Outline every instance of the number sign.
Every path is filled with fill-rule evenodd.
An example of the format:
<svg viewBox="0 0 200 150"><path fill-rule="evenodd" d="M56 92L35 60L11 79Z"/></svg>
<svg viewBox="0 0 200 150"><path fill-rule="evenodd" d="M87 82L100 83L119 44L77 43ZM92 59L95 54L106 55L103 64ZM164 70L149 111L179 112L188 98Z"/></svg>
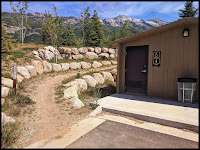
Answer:
<svg viewBox="0 0 200 150"><path fill-rule="evenodd" d="M153 59L152 66L156 66L159 67L160 65L160 63L161 59L160 61L161 57L161 51L153 51Z"/></svg>

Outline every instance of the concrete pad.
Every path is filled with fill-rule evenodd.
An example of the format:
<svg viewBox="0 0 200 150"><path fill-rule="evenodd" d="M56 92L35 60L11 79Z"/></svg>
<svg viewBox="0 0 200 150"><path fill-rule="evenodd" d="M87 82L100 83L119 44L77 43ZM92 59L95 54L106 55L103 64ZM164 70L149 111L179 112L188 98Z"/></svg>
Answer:
<svg viewBox="0 0 200 150"><path fill-rule="evenodd" d="M143 96L135 96L127 94L114 94L110 96L108 96L98 100L98 104L101 106L103 111L107 111L112 113L116 113L129 116L134 117L137 119L153 122L178 128L183 128L191 130L198 132L199 128L198 126L199 122L199 110L197 106L198 105L190 104L184 104L170 100L156 98L152 98Z"/></svg>
<svg viewBox="0 0 200 150"><path fill-rule="evenodd" d="M128 125L121 123L110 121L107 120L86 134L85 134L83 138L80 138L65 148L149 148L198 148L198 142L196 142L169 135L140 128Z"/></svg>
<svg viewBox="0 0 200 150"><path fill-rule="evenodd" d="M137 127L142 128L153 131L157 132L174 136L179 137L185 139L191 140L192 141L199 142L199 135L198 133L186 131L179 129L167 126L165 126L149 122L142 122L142 123L138 121L128 119L122 116L110 115L102 115L97 117L101 119L113 121L125 124Z"/></svg>

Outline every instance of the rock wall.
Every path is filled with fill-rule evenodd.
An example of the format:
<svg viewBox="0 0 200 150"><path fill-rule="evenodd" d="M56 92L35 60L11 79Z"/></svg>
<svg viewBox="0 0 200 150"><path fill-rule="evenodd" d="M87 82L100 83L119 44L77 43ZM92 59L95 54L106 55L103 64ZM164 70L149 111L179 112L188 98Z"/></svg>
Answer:
<svg viewBox="0 0 200 150"><path fill-rule="evenodd" d="M54 54L55 56L56 54L58 59L62 59L66 58L70 60L71 59L77 60L78 59L86 58L90 59L99 58L113 58L116 56L117 58L117 49L108 48L94 47L96 48L90 47L85 47L75 48L63 47L59 47L57 51L53 46L47 46L42 49L34 50L33 52L34 56L41 60L50 60L54 58Z"/></svg>
<svg viewBox="0 0 200 150"><path fill-rule="evenodd" d="M102 62L94 61L90 62L92 63L81 61L83 62L74 62L57 64L53 63L48 63L46 60L42 61L35 60L31 62L33 63L32 64L25 66L17 66L17 85L23 81L24 79L28 79L34 76L44 73L44 72L61 71L73 70L82 69L97 68L108 65L116 65L117 63L118 62L113 60L109 61L100 61ZM13 86L13 81L14 80L2 77L1 78L1 96L2 98L7 97L8 94L10 90ZM113 75L114 77L114 74ZM18 89L18 86L17 87Z"/></svg>

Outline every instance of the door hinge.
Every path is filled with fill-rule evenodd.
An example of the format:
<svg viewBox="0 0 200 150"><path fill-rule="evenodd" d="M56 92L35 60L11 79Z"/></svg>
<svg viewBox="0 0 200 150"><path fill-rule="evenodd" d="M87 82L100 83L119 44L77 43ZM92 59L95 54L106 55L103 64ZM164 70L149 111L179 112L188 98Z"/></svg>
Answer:
<svg viewBox="0 0 200 150"><path fill-rule="evenodd" d="M126 85L125 88L126 90Z"/></svg>
<svg viewBox="0 0 200 150"><path fill-rule="evenodd" d="M127 69L125 69L125 71L126 73Z"/></svg>
<svg viewBox="0 0 200 150"><path fill-rule="evenodd" d="M126 54L127 56L127 51Z"/></svg>

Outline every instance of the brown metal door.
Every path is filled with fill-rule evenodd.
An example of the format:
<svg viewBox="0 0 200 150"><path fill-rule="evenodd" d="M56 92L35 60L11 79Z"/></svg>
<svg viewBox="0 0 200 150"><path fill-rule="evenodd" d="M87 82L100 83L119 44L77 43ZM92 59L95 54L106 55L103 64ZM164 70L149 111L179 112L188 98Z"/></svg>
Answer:
<svg viewBox="0 0 200 150"><path fill-rule="evenodd" d="M147 83L148 67L148 46L132 46L130 47L126 47L126 57L125 72L126 70L125 77L126 75L125 82L125 90L126 92L142 94L147 94Z"/></svg>

